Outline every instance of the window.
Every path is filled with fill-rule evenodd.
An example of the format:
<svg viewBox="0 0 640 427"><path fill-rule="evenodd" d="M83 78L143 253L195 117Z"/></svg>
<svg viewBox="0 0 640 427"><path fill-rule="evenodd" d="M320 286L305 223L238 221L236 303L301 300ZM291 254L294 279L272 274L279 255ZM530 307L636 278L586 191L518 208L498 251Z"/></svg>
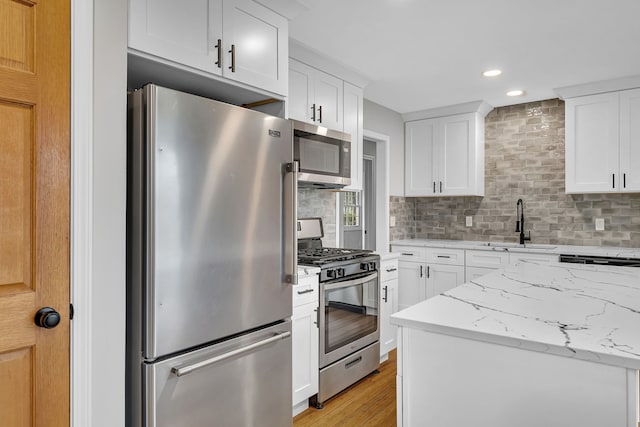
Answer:
<svg viewBox="0 0 640 427"><path fill-rule="evenodd" d="M359 227L361 222L360 220L361 212L361 192L343 192L343 227Z"/></svg>

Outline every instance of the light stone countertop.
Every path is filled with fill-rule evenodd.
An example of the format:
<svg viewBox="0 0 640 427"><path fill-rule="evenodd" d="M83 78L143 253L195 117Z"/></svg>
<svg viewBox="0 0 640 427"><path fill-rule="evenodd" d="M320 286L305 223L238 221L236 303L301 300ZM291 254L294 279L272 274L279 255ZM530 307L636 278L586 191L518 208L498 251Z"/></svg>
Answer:
<svg viewBox="0 0 640 427"><path fill-rule="evenodd" d="M509 252L528 253L567 254L633 258L640 258L640 248L635 248L588 246L579 246L527 243L522 248L520 245L508 243L490 243L487 247L487 242L477 241L451 240L425 239L410 239L406 240L401 240L391 241L389 245L422 247L445 248L472 250L505 251ZM501 245L507 246L506 248Z"/></svg>
<svg viewBox="0 0 640 427"><path fill-rule="evenodd" d="M532 262L524 262L486 275L392 315L391 323L396 325L557 355L640 370L640 268L585 265L560 263L551 265Z"/></svg>

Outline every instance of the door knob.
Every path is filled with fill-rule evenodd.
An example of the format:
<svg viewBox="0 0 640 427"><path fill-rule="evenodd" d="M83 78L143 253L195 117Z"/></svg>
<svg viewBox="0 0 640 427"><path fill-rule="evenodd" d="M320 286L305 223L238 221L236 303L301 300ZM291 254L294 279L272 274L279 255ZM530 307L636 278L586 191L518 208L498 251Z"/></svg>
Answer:
<svg viewBox="0 0 640 427"><path fill-rule="evenodd" d="M61 318L59 313L54 309L50 307L45 307L38 310L35 316L34 320L36 325L40 327L48 329L55 328L60 322Z"/></svg>

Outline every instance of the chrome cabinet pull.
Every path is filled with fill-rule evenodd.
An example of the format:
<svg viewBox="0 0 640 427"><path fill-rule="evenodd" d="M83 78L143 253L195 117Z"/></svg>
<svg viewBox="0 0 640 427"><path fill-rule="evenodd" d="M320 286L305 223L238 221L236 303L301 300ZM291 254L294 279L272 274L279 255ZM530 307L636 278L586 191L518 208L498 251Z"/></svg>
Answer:
<svg viewBox="0 0 640 427"><path fill-rule="evenodd" d="M291 336L291 332L287 331L263 340L249 345L209 359L182 367L174 367L170 370L173 374L179 377L186 375L200 369L250 351L260 347L262 347L278 340L287 338Z"/></svg>
<svg viewBox="0 0 640 427"><path fill-rule="evenodd" d="M414 256L414 254L412 253L401 253L401 255L406 256Z"/></svg>
<svg viewBox="0 0 640 427"><path fill-rule="evenodd" d="M626 173L623 173L623 188L626 188Z"/></svg>
<svg viewBox="0 0 640 427"><path fill-rule="evenodd" d="M430 278L430 266L427 266L427 278Z"/></svg>
<svg viewBox="0 0 640 427"><path fill-rule="evenodd" d="M615 188L615 174L616 173L612 174L612 188L616 189Z"/></svg>
<svg viewBox="0 0 640 427"><path fill-rule="evenodd" d="M221 39L217 39L217 43L215 46L215 47L217 50L217 60L215 63L220 69L222 66L222 48Z"/></svg>
<svg viewBox="0 0 640 427"><path fill-rule="evenodd" d="M316 320L317 321L313 322L316 326L318 329L319 327L319 310L317 306L314 310L315 313L316 311Z"/></svg>
<svg viewBox="0 0 640 427"><path fill-rule="evenodd" d="M443 189L443 185L441 180L439 183L440 189L440 193L442 193Z"/></svg>
<svg viewBox="0 0 640 427"><path fill-rule="evenodd" d="M397 268L389 268L391 269L386 269L387 272L390 272L397 271Z"/></svg>
<svg viewBox="0 0 640 427"><path fill-rule="evenodd" d="M437 258L451 258L450 256L446 255L437 255Z"/></svg>
<svg viewBox="0 0 640 427"><path fill-rule="evenodd" d="M323 119L322 121L322 107L321 105L318 107L319 111L319 123L322 123Z"/></svg>
<svg viewBox="0 0 640 427"><path fill-rule="evenodd" d="M384 295L383 299L385 303L388 302L388 286L384 286L383 291L384 289Z"/></svg>
<svg viewBox="0 0 640 427"><path fill-rule="evenodd" d="M301 291L297 291L298 295L300 295L310 293L314 291L314 289L308 289Z"/></svg>
<svg viewBox="0 0 640 427"><path fill-rule="evenodd" d="M233 72L237 71L236 70L236 51L235 46L233 43L231 46L231 50L230 50L227 52L231 54L231 66L229 66L229 69Z"/></svg>
<svg viewBox="0 0 640 427"><path fill-rule="evenodd" d="M424 266L420 265L420 276L422 279L423 275L423 267Z"/></svg>
<svg viewBox="0 0 640 427"><path fill-rule="evenodd" d="M436 191L436 183L437 182L433 181L433 192L435 195Z"/></svg>
<svg viewBox="0 0 640 427"><path fill-rule="evenodd" d="M315 122L316 120L316 104L314 103L311 108L312 112L312 116L311 120Z"/></svg>

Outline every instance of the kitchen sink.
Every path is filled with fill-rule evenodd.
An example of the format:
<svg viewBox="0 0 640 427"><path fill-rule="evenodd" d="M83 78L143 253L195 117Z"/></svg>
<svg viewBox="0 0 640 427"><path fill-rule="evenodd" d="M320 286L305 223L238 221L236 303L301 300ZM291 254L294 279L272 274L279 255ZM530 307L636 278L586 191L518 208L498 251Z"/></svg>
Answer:
<svg viewBox="0 0 640 427"><path fill-rule="evenodd" d="M483 242L478 245L483 246L495 248L500 249L519 248L523 248L535 250L551 250L556 248L556 246L543 244L526 244L522 245L517 243L501 243L487 242Z"/></svg>

